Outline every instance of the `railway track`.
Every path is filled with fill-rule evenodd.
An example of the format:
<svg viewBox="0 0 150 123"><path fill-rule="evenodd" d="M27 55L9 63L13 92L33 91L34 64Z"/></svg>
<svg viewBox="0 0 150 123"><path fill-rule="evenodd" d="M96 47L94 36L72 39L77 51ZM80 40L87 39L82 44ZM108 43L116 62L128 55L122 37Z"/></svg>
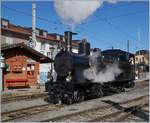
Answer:
<svg viewBox="0 0 150 123"><path fill-rule="evenodd" d="M30 95L32 94L28 95L15 96L11 97L2 97L1 100L2 105L3 104L8 103L13 101L26 100L32 100L33 99L45 97L47 95L46 91L45 93L35 94L34 94Z"/></svg>
<svg viewBox="0 0 150 123"><path fill-rule="evenodd" d="M65 105L60 105L58 106L50 104L45 104L43 105L30 107L16 110L7 112L3 112L1 113L2 117L2 122L13 121L13 120L25 117L32 115L38 114L43 112L56 110L65 107ZM82 114L86 112L90 112L94 111L93 112L97 110L101 110L104 109L104 110L108 108L109 108L113 107L109 105L109 106L104 107L100 107L93 109L87 110L77 113L70 114L68 115L57 117L50 119L45 120L42 122L53 121L58 121L64 118L68 118L69 119L71 117ZM135 102L140 100L148 96L144 96L142 97L141 97L125 102L118 103L121 105L122 104L127 104L131 102ZM33 97L29 98L32 99L37 97L35 97L31 98ZM143 85L145 85L144 82ZM72 104L75 105L77 104ZM107 97L109 97L108 95Z"/></svg>
<svg viewBox="0 0 150 123"><path fill-rule="evenodd" d="M109 116L109 115L112 116L116 115L124 111L126 111L133 108L134 110L137 107L141 106L141 103L138 104L137 102L143 100L147 99L148 97L148 95L145 96L139 97L134 99L123 102L118 103L111 105L107 105L103 107L98 107L91 109L86 110L73 113L66 115L64 115L48 119L41 121L42 122L50 122L48 121L57 122L62 122L67 121L65 122L71 121L75 121L73 120L78 121L79 119L83 119L83 123L85 120L87 123L87 119L91 117L92 119L95 114L96 112L96 114L99 113L105 116L102 117L105 118ZM108 115L105 115L103 114L105 110L106 114L107 113L113 109L115 105L116 106L119 106L117 105L124 106L128 105L126 109L118 110L120 111L116 110L118 111L114 110L117 112L112 112L112 113ZM89 122L94 121L96 122L99 118L97 119L93 119L91 120L90 118ZM143 105L145 105L148 103L146 102L147 103Z"/></svg>
<svg viewBox="0 0 150 123"><path fill-rule="evenodd" d="M100 122L98 121L103 122L110 122L108 121L113 122L121 122L125 119L139 110L139 109L148 105L148 103L146 103L143 105L141 104L133 106L120 110L116 112L113 112L107 115L103 116L95 117L97 118L87 121L88 122ZM144 120L145 121L149 121L148 117L146 116Z"/></svg>
<svg viewBox="0 0 150 123"><path fill-rule="evenodd" d="M58 109L64 106L65 105L55 105L49 104L45 104L43 105L39 105L31 107L24 108L11 111L6 112L2 112L1 114L2 122L6 122L16 119L28 116L37 114L43 112L54 110Z"/></svg>
<svg viewBox="0 0 150 123"><path fill-rule="evenodd" d="M2 118L2 122L5 122L14 120L20 118L26 117L31 115L35 115L40 113L48 111L59 110L61 108L63 108L67 105L55 105L49 104L46 104L42 105L36 106L24 108L22 109L18 109L13 111L3 112L1 114ZM74 114L75 113L68 115L63 116L52 118L54 119L49 119L43 122L52 121L56 121L64 118L65 116L65 118L80 114L90 111L91 113L91 111L95 111L100 108L101 109L105 109L113 107L110 105L105 106L107 107L101 107L93 109L83 111L83 112L76 113ZM125 102L118 103L121 104L127 104L127 103L140 100L148 96L143 96L138 98ZM72 104L75 105L77 104Z"/></svg>
<svg viewBox="0 0 150 123"><path fill-rule="evenodd" d="M118 119L117 118L118 123L120 121L125 122L129 121L128 122L136 121L140 122L147 121L145 122L149 121L149 110L149 106L145 105L146 106L138 107L140 108L130 113L124 115ZM144 110L145 108L148 109L148 110Z"/></svg>
<svg viewBox="0 0 150 123"><path fill-rule="evenodd" d="M134 107L127 109L129 110L126 109L122 114L124 115L122 115L118 118L113 121L118 122L120 122L126 120L128 117L133 116L133 117L137 115L138 117L137 113L143 111L141 109L146 107L149 105L147 104L143 104L145 105L141 105ZM145 114L143 118L144 121L149 121L149 115L145 112L144 111ZM127 112L127 113L124 112L128 111ZM140 117L141 117L141 116L140 115Z"/></svg>

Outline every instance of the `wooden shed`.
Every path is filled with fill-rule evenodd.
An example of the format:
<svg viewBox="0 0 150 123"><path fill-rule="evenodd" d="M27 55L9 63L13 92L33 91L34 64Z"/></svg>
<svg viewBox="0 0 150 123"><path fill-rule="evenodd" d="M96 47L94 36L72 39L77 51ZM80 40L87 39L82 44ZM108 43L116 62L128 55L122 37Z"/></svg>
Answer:
<svg viewBox="0 0 150 123"><path fill-rule="evenodd" d="M3 84L4 88L21 87L29 87L36 86L39 78L39 64L42 63L48 63L52 62L52 60L46 56L40 53L32 48L28 46L23 43L18 43L20 44L15 44L4 46L2 48L2 52L3 56L5 59L5 63L6 65L3 71Z"/></svg>

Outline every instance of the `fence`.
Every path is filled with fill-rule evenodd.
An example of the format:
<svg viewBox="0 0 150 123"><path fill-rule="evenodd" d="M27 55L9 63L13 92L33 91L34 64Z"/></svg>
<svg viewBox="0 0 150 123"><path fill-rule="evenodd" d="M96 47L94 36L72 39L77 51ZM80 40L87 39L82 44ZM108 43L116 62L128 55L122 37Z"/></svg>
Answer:
<svg viewBox="0 0 150 123"><path fill-rule="evenodd" d="M141 73L138 74L138 79L149 79L149 72L143 72Z"/></svg>

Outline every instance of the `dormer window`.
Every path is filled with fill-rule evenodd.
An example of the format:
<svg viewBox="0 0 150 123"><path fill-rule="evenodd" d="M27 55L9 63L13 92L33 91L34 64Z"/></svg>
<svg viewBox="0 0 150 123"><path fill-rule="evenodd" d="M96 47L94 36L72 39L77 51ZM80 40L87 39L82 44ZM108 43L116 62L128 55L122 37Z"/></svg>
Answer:
<svg viewBox="0 0 150 123"><path fill-rule="evenodd" d="M43 31L43 36L46 37L47 37L47 32L45 31Z"/></svg>
<svg viewBox="0 0 150 123"><path fill-rule="evenodd" d="M60 40L60 36L58 34L56 37L57 40Z"/></svg>
<svg viewBox="0 0 150 123"><path fill-rule="evenodd" d="M39 34L40 36L47 37L47 31L43 30L39 30Z"/></svg>
<svg viewBox="0 0 150 123"><path fill-rule="evenodd" d="M41 35L43 35L43 31L41 30L39 30L39 35L43 36Z"/></svg>
<svg viewBox="0 0 150 123"><path fill-rule="evenodd" d="M9 21L5 20L1 20L1 24L2 28L8 28L9 25Z"/></svg>

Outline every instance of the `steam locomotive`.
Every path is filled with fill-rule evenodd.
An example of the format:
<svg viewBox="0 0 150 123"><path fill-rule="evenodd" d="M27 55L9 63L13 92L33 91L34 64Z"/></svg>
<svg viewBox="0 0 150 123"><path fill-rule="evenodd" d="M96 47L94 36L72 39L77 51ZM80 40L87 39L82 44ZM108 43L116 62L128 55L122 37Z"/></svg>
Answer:
<svg viewBox="0 0 150 123"><path fill-rule="evenodd" d="M106 50L101 52L98 48L93 49L92 53L93 55L92 57L90 49L90 44L84 38L81 43L80 41L79 48L79 53L73 53L72 50L72 34L76 34L66 30L65 35L65 49L62 49L56 56L54 60L54 68L57 74L57 79L54 83L54 81L50 81L46 82L45 87L46 91L48 91L48 101L52 103L65 103L70 104L83 101L85 99L91 97L102 97L104 94L104 92L112 90L115 91L120 92L125 90L125 88L133 87L134 85L134 81L133 81L135 77L134 56L131 54L127 52L120 50L116 49ZM109 80L109 78L110 74L108 73L112 71L113 75L112 74ZM111 70L108 70L110 66ZM115 66L117 67L113 68ZM115 70L117 68L116 72Z"/></svg>

